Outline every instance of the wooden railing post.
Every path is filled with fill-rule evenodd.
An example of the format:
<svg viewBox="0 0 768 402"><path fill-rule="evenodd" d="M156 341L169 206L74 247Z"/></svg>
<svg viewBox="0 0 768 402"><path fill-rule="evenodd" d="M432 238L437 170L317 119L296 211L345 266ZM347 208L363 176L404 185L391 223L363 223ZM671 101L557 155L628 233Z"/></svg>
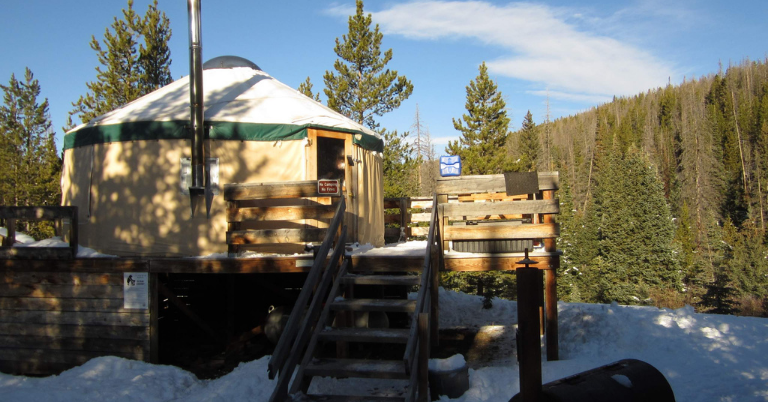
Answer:
<svg viewBox="0 0 768 402"><path fill-rule="evenodd" d="M429 318L427 313L419 313L418 320L419 353L418 370L418 400L421 402L427 402L429 393L428 382L428 369L429 351L430 347L429 342Z"/></svg>
<svg viewBox="0 0 768 402"><path fill-rule="evenodd" d="M558 299L557 292L557 270L559 267L559 256L556 256L554 266L547 267L545 274L545 294L546 328L545 332L546 336L547 361L559 360L558 323L558 316L557 303ZM556 238L544 239L545 252L556 252ZM554 191L547 190L543 192L543 200L550 200L554 198ZM543 223L553 223L554 219L553 215L545 214L543 217Z"/></svg>
<svg viewBox="0 0 768 402"><path fill-rule="evenodd" d="M539 269L526 267L516 269L518 284L518 352L520 383L520 393L524 402L536 402L540 401L542 386L541 355L539 328L539 311L538 307L541 290L541 278Z"/></svg>

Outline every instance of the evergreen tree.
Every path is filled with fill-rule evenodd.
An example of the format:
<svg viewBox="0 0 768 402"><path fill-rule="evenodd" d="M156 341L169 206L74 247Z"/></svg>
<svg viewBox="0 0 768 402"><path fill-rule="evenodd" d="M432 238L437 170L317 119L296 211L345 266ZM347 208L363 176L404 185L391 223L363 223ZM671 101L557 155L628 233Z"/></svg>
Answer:
<svg viewBox="0 0 768 402"><path fill-rule="evenodd" d="M377 24L371 31L372 17L363 13L363 0L356 0L356 14L348 18L349 31L347 35L343 35L341 41L337 38L334 50L338 58L334 64L335 73L327 70L324 76L325 87L324 92L328 99L328 106L354 120L372 129L377 129L379 124L375 122L374 116L381 116L399 107L401 103L411 95L414 86L403 76L399 76L397 71L386 69L386 66L392 58L392 49L385 51L382 57L381 48L382 35Z"/></svg>
<svg viewBox="0 0 768 402"><path fill-rule="evenodd" d="M624 156L616 150L610 155L605 168L601 169L595 196L596 201L593 213L598 223L598 256L592 263L599 273L595 301L606 302L615 301L628 304L645 303L653 288L673 292L681 290L681 280L676 252L673 248L674 226L669 207L664 196L663 186L652 166L638 151L631 149Z"/></svg>
<svg viewBox="0 0 768 402"><path fill-rule="evenodd" d="M320 102L320 93L314 94L312 91L313 85L310 80L310 77L307 77L305 81L300 84L298 88L298 91L308 97L316 101Z"/></svg>
<svg viewBox="0 0 768 402"><path fill-rule="evenodd" d="M381 133L385 143L383 160L384 190L384 197L389 198L396 198L416 195L418 191L418 181L415 172L419 165L418 159L413 157L413 150L411 144L407 142L408 132L399 135L397 131L382 131Z"/></svg>
<svg viewBox="0 0 768 402"><path fill-rule="evenodd" d="M536 171L540 159L541 149L538 133L538 129L536 125L533 121L532 115L529 109L522 123L522 128L519 134L518 146L520 154L522 166L522 170L527 171Z"/></svg>
<svg viewBox="0 0 768 402"><path fill-rule="evenodd" d="M93 36L89 46L97 53L101 67L96 67L97 74L96 81L86 83L89 92L72 103L74 109L69 115L77 115L83 123L126 104L170 82L170 51L167 44L171 35L168 17L157 9L157 1L150 5L144 17L140 17L133 9L133 0L128 0L128 9L122 9L123 19L115 17L110 29L105 30L103 45Z"/></svg>
<svg viewBox="0 0 768 402"><path fill-rule="evenodd" d="M165 13L157 9L158 2L155 0L149 7L141 21L135 28L143 36L144 44L139 45L139 54L140 82L141 96L171 83L172 79L170 71L171 58L170 49L168 45L172 32L170 28L170 22Z"/></svg>
<svg viewBox="0 0 768 402"><path fill-rule="evenodd" d="M462 133L462 137L457 141L451 141L446 148L446 152L450 155L459 155L462 160L463 174L476 175L501 173L509 167L505 160L505 146L508 136L509 119L505 109L506 105L495 82L489 78L485 61L479 67L479 74L466 88L467 97L465 105L467 112L461 119L453 119L454 128Z"/></svg>
<svg viewBox="0 0 768 402"><path fill-rule="evenodd" d="M47 98L40 104L38 99L41 90L38 80L34 78L33 73L27 68L22 82L12 74L8 86L0 85L4 92L3 99L4 103L0 108L0 158L4 165L4 171L0 178L0 205L20 206L60 205L60 182L61 161L57 154L52 127L49 115ZM38 238L54 234L49 223L21 226L23 230Z"/></svg>

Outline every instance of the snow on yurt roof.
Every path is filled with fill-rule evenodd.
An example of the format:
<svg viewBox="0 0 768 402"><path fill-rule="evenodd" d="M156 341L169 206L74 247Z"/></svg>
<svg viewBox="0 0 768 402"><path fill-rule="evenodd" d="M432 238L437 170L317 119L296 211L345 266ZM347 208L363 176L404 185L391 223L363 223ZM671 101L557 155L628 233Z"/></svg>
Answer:
<svg viewBox="0 0 768 402"><path fill-rule="evenodd" d="M382 152L383 142L378 134L282 83L261 70L254 64L244 59L227 56L207 61L203 72L204 116L206 126L210 126L209 139L223 139L266 141L301 139L306 137L308 128L326 129L354 134L354 142L367 149ZM77 127L67 133L64 140L64 149L106 142L189 138L190 105L189 75L168 85Z"/></svg>

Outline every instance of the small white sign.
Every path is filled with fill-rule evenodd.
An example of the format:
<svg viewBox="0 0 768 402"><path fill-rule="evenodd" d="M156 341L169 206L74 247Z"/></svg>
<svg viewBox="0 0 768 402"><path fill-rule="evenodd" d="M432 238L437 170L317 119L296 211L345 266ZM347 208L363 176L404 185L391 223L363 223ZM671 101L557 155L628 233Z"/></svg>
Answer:
<svg viewBox="0 0 768 402"><path fill-rule="evenodd" d="M138 309L145 310L149 309L149 275L145 272L124 272L124 277L123 281L124 289L124 309Z"/></svg>
<svg viewBox="0 0 768 402"><path fill-rule="evenodd" d="M340 195L340 180L322 179L318 179L318 193L324 195Z"/></svg>

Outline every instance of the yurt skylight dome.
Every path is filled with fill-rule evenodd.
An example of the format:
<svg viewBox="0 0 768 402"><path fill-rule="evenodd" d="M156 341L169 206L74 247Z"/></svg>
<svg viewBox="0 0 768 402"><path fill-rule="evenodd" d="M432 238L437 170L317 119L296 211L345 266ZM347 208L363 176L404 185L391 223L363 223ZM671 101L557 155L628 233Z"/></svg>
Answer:
<svg viewBox="0 0 768 402"><path fill-rule="evenodd" d="M259 66L247 59L238 56L227 55L223 56L219 56L209 60L203 64L203 70L220 69L228 69L241 67L245 67L260 71L264 71Z"/></svg>

